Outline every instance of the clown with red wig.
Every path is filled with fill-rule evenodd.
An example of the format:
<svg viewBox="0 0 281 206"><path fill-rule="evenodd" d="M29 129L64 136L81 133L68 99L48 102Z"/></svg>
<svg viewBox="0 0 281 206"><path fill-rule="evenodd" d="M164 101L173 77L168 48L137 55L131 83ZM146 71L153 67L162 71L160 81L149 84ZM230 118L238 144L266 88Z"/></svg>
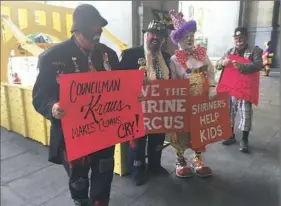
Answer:
<svg viewBox="0 0 281 206"><path fill-rule="evenodd" d="M211 100L216 96L216 92L214 74L214 68L206 53L206 48L200 45L195 45L195 34L197 27L196 21L193 20L187 21L183 18L183 14L172 10L170 14L175 29L171 32L170 37L174 44L178 45L178 49L171 58L170 65L172 79L189 79L190 88L189 95L194 96L199 96L206 92ZM202 156L206 149L207 148L199 148L193 151L195 152L190 165L184 155L184 152L191 147L190 137L190 133L183 134L170 134L171 140L171 145L177 150L176 175L179 177L191 177L193 173L200 177L206 177L212 175L212 170L204 164Z"/></svg>

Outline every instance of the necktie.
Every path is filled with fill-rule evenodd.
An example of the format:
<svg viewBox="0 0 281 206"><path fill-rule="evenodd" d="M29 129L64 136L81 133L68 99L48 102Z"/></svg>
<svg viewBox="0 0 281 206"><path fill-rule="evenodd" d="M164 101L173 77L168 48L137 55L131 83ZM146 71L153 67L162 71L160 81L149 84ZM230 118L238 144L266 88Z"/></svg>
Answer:
<svg viewBox="0 0 281 206"><path fill-rule="evenodd" d="M162 79L164 78L164 74L162 69L160 67L158 57L159 56L155 55L152 57L153 68L155 72L156 76L156 79Z"/></svg>

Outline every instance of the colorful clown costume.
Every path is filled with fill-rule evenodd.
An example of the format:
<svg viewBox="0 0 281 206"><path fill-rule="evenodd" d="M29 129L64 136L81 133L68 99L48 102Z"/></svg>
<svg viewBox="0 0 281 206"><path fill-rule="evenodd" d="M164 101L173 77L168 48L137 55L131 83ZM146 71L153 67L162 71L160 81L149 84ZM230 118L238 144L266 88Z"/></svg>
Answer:
<svg viewBox="0 0 281 206"><path fill-rule="evenodd" d="M174 55L171 57L170 66L172 79L189 79L190 88L189 95L194 96L198 96L208 94L210 99L216 96L216 92L214 74L214 68L206 53L207 49L200 45L195 45L194 35L196 31L196 21L192 20L186 21L183 17L182 13L178 13L173 9L170 13L174 26L174 30L171 32L170 36L173 43L178 45L179 49L175 51ZM202 153L206 151L206 148L197 148L194 152L194 156L190 166L188 165L187 160L184 155L184 152L191 147L191 137L189 132L184 134L170 134L171 140L171 145L177 150L176 175L179 177L190 177L193 173L200 177L204 177L212 175L212 170L203 163Z"/></svg>

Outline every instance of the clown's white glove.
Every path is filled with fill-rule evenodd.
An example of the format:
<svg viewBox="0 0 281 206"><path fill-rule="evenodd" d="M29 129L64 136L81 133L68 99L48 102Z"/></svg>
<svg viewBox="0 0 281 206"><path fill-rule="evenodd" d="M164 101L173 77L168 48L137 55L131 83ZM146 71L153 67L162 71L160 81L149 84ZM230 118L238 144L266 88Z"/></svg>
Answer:
<svg viewBox="0 0 281 206"><path fill-rule="evenodd" d="M211 100L215 98L217 94L216 87L209 87L209 93L208 94L209 100Z"/></svg>

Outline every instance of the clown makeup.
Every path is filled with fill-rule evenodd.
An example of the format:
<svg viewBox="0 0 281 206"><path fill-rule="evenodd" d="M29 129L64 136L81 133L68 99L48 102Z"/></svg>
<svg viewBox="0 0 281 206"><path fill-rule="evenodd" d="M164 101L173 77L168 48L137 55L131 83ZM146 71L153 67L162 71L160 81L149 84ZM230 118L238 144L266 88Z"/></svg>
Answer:
<svg viewBox="0 0 281 206"><path fill-rule="evenodd" d="M148 49L153 53L159 52L164 41L164 38L154 33L148 32L146 34L145 42Z"/></svg>
<svg viewBox="0 0 281 206"><path fill-rule="evenodd" d="M93 27L89 27L82 30L81 32L84 38L90 42L90 43L95 44L99 42L100 40L100 39L102 32L102 28L99 26L91 26Z"/></svg>
<svg viewBox="0 0 281 206"><path fill-rule="evenodd" d="M246 45L247 43L247 37L243 35L239 35L241 36L236 36L234 37L235 47L239 50L243 49Z"/></svg>
<svg viewBox="0 0 281 206"><path fill-rule="evenodd" d="M184 50L191 51L194 47L195 39L194 35L195 37L195 32L188 32L186 33L185 33L179 43L180 48Z"/></svg>

